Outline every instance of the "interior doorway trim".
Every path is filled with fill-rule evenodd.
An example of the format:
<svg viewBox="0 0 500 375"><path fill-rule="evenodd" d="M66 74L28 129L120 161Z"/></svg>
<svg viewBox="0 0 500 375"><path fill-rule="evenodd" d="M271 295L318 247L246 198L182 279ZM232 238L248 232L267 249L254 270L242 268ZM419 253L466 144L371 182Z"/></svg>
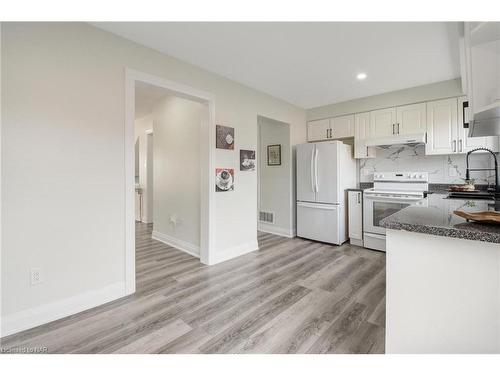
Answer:
<svg viewBox="0 0 500 375"><path fill-rule="evenodd" d="M200 262L211 265L215 240L215 116L215 97L211 94L176 82L128 68L125 68L125 129L124 133L125 153L125 237L125 291L127 295L135 292L135 206L134 195L135 187L134 178L135 174L134 167L135 90L135 85L137 81L160 87L178 96L205 104L207 108L207 113L200 127L201 153L200 163L201 169L201 211L200 224L201 228L200 239Z"/></svg>

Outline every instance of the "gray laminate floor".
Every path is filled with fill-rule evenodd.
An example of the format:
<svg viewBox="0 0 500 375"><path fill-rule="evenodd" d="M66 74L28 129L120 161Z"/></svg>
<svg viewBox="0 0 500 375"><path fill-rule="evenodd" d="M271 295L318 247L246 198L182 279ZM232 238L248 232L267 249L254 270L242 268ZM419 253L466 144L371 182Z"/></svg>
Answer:
<svg viewBox="0 0 500 375"><path fill-rule="evenodd" d="M296 238L290 239L263 233L258 234L260 250L214 266L204 266L194 257L151 239L151 225L136 224L136 256L137 294L3 339L1 347L47 347L48 353L352 353L383 353L385 324L385 254L348 245L337 247Z"/></svg>

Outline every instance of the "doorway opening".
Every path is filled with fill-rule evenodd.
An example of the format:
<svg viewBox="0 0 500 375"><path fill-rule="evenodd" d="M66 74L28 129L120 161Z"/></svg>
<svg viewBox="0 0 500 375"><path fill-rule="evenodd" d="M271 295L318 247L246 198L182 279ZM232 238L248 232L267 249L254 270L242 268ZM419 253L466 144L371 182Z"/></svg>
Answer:
<svg viewBox="0 0 500 375"><path fill-rule="evenodd" d="M284 237L295 237L295 213L292 151L290 139L290 124L262 116L258 116L257 120L258 128L258 176L257 180L258 186L258 205L257 220L258 238L263 238L262 233L272 234Z"/></svg>
<svg viewBox="0 0 500 375"><path fill-rule="evenodd" d="M180 84L139 72L127 69L126 74L126 125L125 129L126 149L126 222L125 226L126 240L126 293L130 294L136 291L136 279L142 283L148 266L143 261L146 255L154 254L159 249L176 249L177 254L161 254L162 258L193 263L197 257L202 263L210 264L214 232L212 216L214 212L214 177L213 148L215 144L214 101L211 95ZM136 227L137 231L137 249L146 252L137 256L140 263L136 264Z"/></svg>

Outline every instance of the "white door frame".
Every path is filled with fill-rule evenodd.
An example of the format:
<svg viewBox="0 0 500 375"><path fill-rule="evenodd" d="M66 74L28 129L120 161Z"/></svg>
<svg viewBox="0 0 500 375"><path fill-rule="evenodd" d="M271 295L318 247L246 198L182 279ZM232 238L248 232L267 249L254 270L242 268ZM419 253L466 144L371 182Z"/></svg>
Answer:
<svg viewBox="0 0 500 375"><path fill-rule="evenodd" d="M212 264L215 236L215 131L215 97L211 94L182 84L128 68L125 68L125 129L124 133L125 155L125 249L125 291L127 295L135 292L135 205L134 196L135 192L134 149L135 105L135 83L139 81L163 88L178 96L205 104L208 112L201 124L200 131L201 158L200 162L201 168L201 205L200 262L207 264Z"/></svg>

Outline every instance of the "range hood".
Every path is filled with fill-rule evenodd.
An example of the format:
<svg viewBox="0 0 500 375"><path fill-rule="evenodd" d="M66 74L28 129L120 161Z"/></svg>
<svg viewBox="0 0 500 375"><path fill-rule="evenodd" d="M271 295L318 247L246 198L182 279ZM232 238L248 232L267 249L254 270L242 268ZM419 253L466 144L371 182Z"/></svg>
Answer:
<svg viewBox="0 0 500 375"><path fill-rule="evenodd" d="M386 146L409 145L420 144L424 144L426 141L426 132L422 132L420 133L409 134L403 135L397 135L382 137L372 138L365 140L365 145L369 147Z"/></svg>
<svg viewBox="0 0 500 375"><path fill-rule="evenodd" d="M474 114L474 119L471 123L469 133L469 137L496 136L500 136L500 103L496 102L488 108L480 112Z"/></svg>

